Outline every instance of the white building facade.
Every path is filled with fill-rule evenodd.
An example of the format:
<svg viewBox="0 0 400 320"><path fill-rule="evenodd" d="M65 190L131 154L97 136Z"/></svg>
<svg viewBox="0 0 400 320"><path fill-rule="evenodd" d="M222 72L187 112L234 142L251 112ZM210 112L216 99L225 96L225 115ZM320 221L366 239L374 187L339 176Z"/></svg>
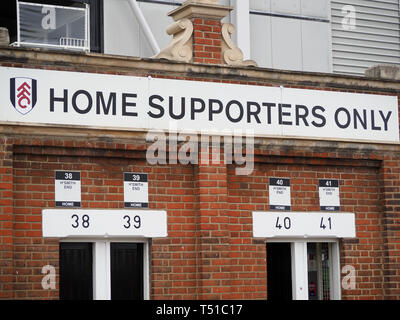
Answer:
<svg viewBox="0 0 400 320"><path fill-rule="evenodd" d="M347 74L363 76L366 69L376 65L385 64L400 65L400 49L399 0L220 0L219 4L233 7L231 13L222 21L234 23L236 29L232 37L244 54L244 58L256 61L259 67L297 71ZM89 18L90 50L107 54L140 57L152 57L169 44L172 37L166 33L166 27L174 21L168 16L169 12L181 5L182 0L78 0L74 1L58 0L31 0L35 3L86 8ZM0 17L1 25L9 29L11 42L18 45L18 27L20 15L15 1L8 1Z"/></svg>

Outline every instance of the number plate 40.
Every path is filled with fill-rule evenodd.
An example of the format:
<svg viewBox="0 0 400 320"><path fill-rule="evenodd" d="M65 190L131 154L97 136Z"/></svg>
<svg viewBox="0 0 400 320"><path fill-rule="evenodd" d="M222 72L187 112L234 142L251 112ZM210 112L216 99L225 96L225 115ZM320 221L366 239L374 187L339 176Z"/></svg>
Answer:
<svg viewBox="0 0 400 320"><path fill-rule="evenodd" d="M289 213L283 212L253 212L253 233L254 237L261 237L265 238L272 237L292 237L305 238L309 237L336 238L351 238L355 237L355 218L353 213L333 213L309 212L293 212Z"/></svg>

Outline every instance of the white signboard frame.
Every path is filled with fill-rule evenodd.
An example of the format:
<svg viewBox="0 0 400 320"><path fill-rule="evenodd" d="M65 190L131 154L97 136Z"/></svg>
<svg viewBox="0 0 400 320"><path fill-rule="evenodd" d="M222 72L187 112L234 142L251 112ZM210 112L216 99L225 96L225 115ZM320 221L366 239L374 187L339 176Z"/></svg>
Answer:
<svg viewBox="0 0 400 320"><path fill-rule="evenodd" d="M124 208L149 208L148 191L148 174L142 173L124 172Z"/></svg>
<svg viewBox="0 0 400 320"><path fill-rule="evenodd" d="M269 202L271 210L291 210L291 194L290 179L286 178L269 178Z"/></svg>
<svg viewBox="0 0 400 320"><path fill-rule="evenodd" d="M260 86L141 77L35 69L0 67L0 86L6 93L0 96L0 123L22 123L40 125L81 126L116 130L171 130L190 133L216 134L220 135L240 132L244 134L265 137L290 137L395 143L399 142L398 96L275 87ZM12 82L20 78L32 79L37 85L35 88L11 86ZM30 106L31 110L24 114L17 110L23 110L31 96L37 97L37 101ZM10 96L18 96L17 101L11 101Z"/></svg>
<svg viewBox="0 0 400 320"><path fill-rule="evenodd" d="M81 176L80 172L76 171L55 171L55 207L81 207Z"/></svg>
<svg viewBox="0 0 400 320"><path fill-rule="evenodd" d="M98 237L144 237L148 238L167 237L167 215L166 211L147 210L107 210L73 209L44 209L42 212L42 229L43 237L56 237L60 238L73 237L89 237L93 238Z"/></svg>
<svg viewBox="0 0 400 320"><path fill-rule="evenodd" d="M350 213L334 212L330 213L326 212L253 212L253 236L257 238L302 238L356 238L355 217L354 213Z"/></svg>
<svg viewBox="0 0 400 320"><path fill-rule="evenodd" d="M339 184L339 180L335 179L319 179L319 194L320 206L320 210L325 211L340 211L340 197Z"/></svg>

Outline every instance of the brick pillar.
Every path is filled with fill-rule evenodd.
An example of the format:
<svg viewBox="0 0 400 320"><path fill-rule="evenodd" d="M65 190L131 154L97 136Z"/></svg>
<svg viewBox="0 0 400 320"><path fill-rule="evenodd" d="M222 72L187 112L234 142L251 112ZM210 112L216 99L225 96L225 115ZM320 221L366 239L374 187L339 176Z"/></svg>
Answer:
<svg viewBox="0 0 400 320"><path fill-rule="evenodd" d="M195 186L198 199L197 247L198 299L223 299L223 295L230 292L230 244L229 223L227 199L228 195L227 180L227 169L222 158L218 164L205 160L216 155L202 148L199 153L199 164L196 169L195 174Z"/></svg>
<svg viewBox="0 0 400 320"><path fill-rule="evenodd" d="M194 62L212 64L223 64L222 53L223 49L222 30L221 20L228 15L232 8L233 7L227 6L219 5L217 0L187 0L179 7L167 14L172 17L176 22L185 19L189 19L193 26L193 31L191 39L193 55L191 61L186 62Z"/></svg>
<svg viewBox="0 0 400 320"><path fill-rule="evenodd" d="M221 22L219 19L214 19L194 18L192 21L194 30L193 33L193 62L213 64L222 64L222 50L221 43L222 45Z"/></svg>
<svg viewBox="0 0 400 320"><path fill-rule="evenodd" d="M13 285L14 281L13 262L13 179L12 156L12 140L4 136L0 138L0 299L14 299L14 294Z"/></svg>
<svg viewBox="0 0 400 320"><path fill-rule="evenodd" d="M396 155L385 156L380 169L380 176L382 184L382 199L383 210L382 214L383 240L383 281L384 299L398 299L400 295L400 244L399 240L400 236L400 157ZM381 79L400 80L400 68L395 65L377 65L370 68L365 71L365 76ZM400 95L398 104L400 109Z"/></svg>
<svg viewBox="0 0 400 320"><path fill-rule="evenodd" d="M399 242L400 228L400 158L385 157L380 170L380 174L382 183L383 205L383 214L382 219L384 242L383 243L383 279L384 299L398 299L400 292L400 246Z"/></svg>

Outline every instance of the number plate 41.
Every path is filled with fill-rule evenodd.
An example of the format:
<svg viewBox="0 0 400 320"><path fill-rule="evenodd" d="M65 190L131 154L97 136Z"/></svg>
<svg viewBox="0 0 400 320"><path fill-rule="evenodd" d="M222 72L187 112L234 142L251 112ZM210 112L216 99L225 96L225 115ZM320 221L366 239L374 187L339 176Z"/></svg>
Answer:
<svg viewBox="0 0 400 320"><path fill-rule="evenodd" d="M351 238L355 237L355 218L353 213L335 213L330 214L318 212L301 212L281 213L275 212L253 212L253 233L254 237L291 237L306 238L311 237L332 238Z"/></svg>

